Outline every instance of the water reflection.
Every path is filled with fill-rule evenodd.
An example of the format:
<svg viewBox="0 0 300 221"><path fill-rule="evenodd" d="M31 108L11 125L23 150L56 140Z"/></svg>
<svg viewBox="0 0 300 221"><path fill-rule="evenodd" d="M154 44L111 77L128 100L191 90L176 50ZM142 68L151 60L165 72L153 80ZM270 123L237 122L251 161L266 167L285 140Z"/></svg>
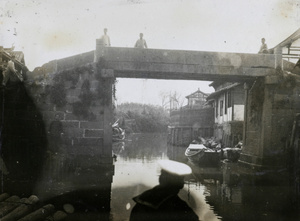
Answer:
<svg viewBox="0 0 300 221"><path fill-rule="evenodd" d="M158 184L158 179L159 173L157 165L157 161L163 159L170 159L182 162L186 162L186 158L184 155L185 148L169 148L166 144L166 134L136 134L129 137L130 141L127 141L124 146L122 151L114 151L117 157L117 161L115 163L115 173L112 184L111 207L111 214L112 220L129 220L131 210L135 203L131 198ZM205 216L210 217L208 221L218 220L210 207L205 201L205 197L202 193L204 192L204 186L201 186L196 180L194 176L189 176L185 186L178 195L187 202L194 210L200 218ZM116 150L121 149L120 147L115 147Z"/></svg>
<svg viewBox="0 0 300 221"><path fill-rule="evenodd" d="M290 198L288 185L283 184L278 186L271 182L266 185L253 177L238 173L237 164L227 162L216 168L209 167L203 168L189 162L184 153L185 147L166 146L166 134L135 134L128 137L129 141L114 147L113 152L116 156L115 169L115 173L113 178L111 200L111 220L129 220L131 210L134 205L132 197L158 184L158 180L157 161L163 159L170 159L185 163L191 166L194 174L188 177L184 188L178 195L187 202L199 216L200 220L210 221L223 220L221 221L234 220L300 220L300 215L296 212L291 212L292 204Z"/></svg>

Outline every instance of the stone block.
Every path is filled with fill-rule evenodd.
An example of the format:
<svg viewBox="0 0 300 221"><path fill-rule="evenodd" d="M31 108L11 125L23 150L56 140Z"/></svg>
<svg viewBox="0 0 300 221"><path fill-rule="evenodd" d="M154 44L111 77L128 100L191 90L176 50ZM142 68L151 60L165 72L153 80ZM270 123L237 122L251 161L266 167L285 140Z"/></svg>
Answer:
<svg viewBox="0 0 300 221"><path fill-rule="evenodd" d="M67 96L66 99L67 103L70 104L80 101L79 97L77 96Z"/></svg>
<svg viewBox="0 0 300 221"><path fill-rule="evenodd" d="M66 104L65 107L65 113L72 113L73 111L73 105L71 104Z"/></svg>
<svg viewBox="0 0 300 221"><path fill-rule="evenodd" d="M103 129L86 129L84 134L86 138L90 138L88 137L95 138L103 138L103 133L104 135Z"/></svg>
<svg viewBox="0 0 300 221"><path fill-rule="evenodd" d="M69 89L74 87L74 86L73 82L68 80L65 80L64 83L64 87L68 90L66 91L71 90Z"/></svg>
<svg viewBox="0 0 300 221"><path fill-rule="evenodd" d="M103 129L103 121L92 122L88 121L90 122L82 122L81 120L80 124L80 128L89 129Z"/></svg>
<svg viewBox="0 0 300 221"><path fill-rule="evenodd" d="M63 121L62 124L63 122L63 127L66 128L79 128L79 121Z"/></svg>
<svg viewBox="0 0 300 221"><path fill-rule="evenodd" d="M65 136L69 138L83 138L84 134L84 130L80 128L67 128L69 129L64 130L64 136Z"/></svg>
<svg viewBox="0 0 300 221"><path fill-rule="evenodd" d="M43 102L45 101L40 101L36 103L38 110L42 111L46 111L48 110L50 111L54 109L54 104Z"/></svg>
<svg viewBox="0 0 300 221"><path fill-rule="evenodd" d="M47 121L52 121L53 120L55 116L55 112L53 111L43 111L42 114L44 120Z"/></svg>
<svg viewBox="0 0 300 221"><path fill-rule="evenodd" d="M65 115L64 111L58 111L54 112L54 119L57 114L58 116L58 120L62 121L63 120L65 119Z"/></svg>
<svg viewBox="0 0 300 221"><path fill-rule="evenodd" d="M68 121L74 121L78 120L78 117L72 113L66 113L65 116L65 120Z"/></svg>
<svg viewBox="0 0 300 221"><path fill-rule="evenodd" d="M81 89L70 89L66 90L67 94L66 92L66 97L70 96L71 97L79 97L79 96L81 93Z"/></svg>
<svg viewBox="0 0 300 221"><path fill-rule="evenodd" d="M92 146L99 147L103 146L103 138L78 138L77 141L77 145L84 147L87 146Z"/></svg>

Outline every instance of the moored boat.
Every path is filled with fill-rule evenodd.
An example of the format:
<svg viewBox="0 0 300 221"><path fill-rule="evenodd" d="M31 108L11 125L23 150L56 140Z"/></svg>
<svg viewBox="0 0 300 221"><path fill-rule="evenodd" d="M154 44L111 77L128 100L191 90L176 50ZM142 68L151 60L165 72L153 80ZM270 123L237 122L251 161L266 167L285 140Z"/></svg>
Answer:
<svg viewBox="0 0 300 221"><path fill-rule="evenodd" d="M193 143L189 145L185 152L185 155L191 162L196 163L201 166L218 166L220 159L220 152L208 148L202 144L193 144Z"/></svg>

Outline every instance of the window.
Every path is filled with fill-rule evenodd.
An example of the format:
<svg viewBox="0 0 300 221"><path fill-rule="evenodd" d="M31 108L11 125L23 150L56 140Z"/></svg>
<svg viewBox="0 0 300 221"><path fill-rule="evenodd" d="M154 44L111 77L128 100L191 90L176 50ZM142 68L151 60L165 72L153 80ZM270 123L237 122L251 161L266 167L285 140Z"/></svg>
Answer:
<svg viewBox="0 0 300 221"><path fill-rule="evenodd" d="M220 100L220 116L223 116L223 107L224 103L223 105L223 100Z"/></svg>

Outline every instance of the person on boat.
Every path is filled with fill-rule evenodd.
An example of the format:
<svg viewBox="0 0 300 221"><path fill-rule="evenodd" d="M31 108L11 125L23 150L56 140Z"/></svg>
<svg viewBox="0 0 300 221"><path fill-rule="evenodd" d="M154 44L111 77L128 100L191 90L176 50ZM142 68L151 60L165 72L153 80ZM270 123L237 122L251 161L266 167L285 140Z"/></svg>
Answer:
<svg viewBox="0 0 300 221"><path fill-rule="evenodd" d="M199 219L195 212L190 208L186 202L181 199L178 195L179 191L183 188L184 184L184 176L190 174L191 174L191 168L185 164L174 161L168 160L163 160L159 162L161 173L159 177L159 185L158 185L151 189L146 191L139 195L133 198L136 203L131 212L130 221L154 221L170 220L175 221L179 220L188 221L198 221Z"/></svg>
<svg viewBox="0 0 300 221"><path fill-rule="evenodd" d="M266 43L265 42L265 38L262 38L261 41L262 44L258 53L264 53L264 54L268 53L268 48Z"/></svg>
<svg viewBox="0 0 300 221"><path fill-rule="evenodd" d="M147 48L147 44L145 39L143 39L143 33L140 33L139 37L140 35L140 37L136 42L135 46L133 47L138 48Z"/></svg>

